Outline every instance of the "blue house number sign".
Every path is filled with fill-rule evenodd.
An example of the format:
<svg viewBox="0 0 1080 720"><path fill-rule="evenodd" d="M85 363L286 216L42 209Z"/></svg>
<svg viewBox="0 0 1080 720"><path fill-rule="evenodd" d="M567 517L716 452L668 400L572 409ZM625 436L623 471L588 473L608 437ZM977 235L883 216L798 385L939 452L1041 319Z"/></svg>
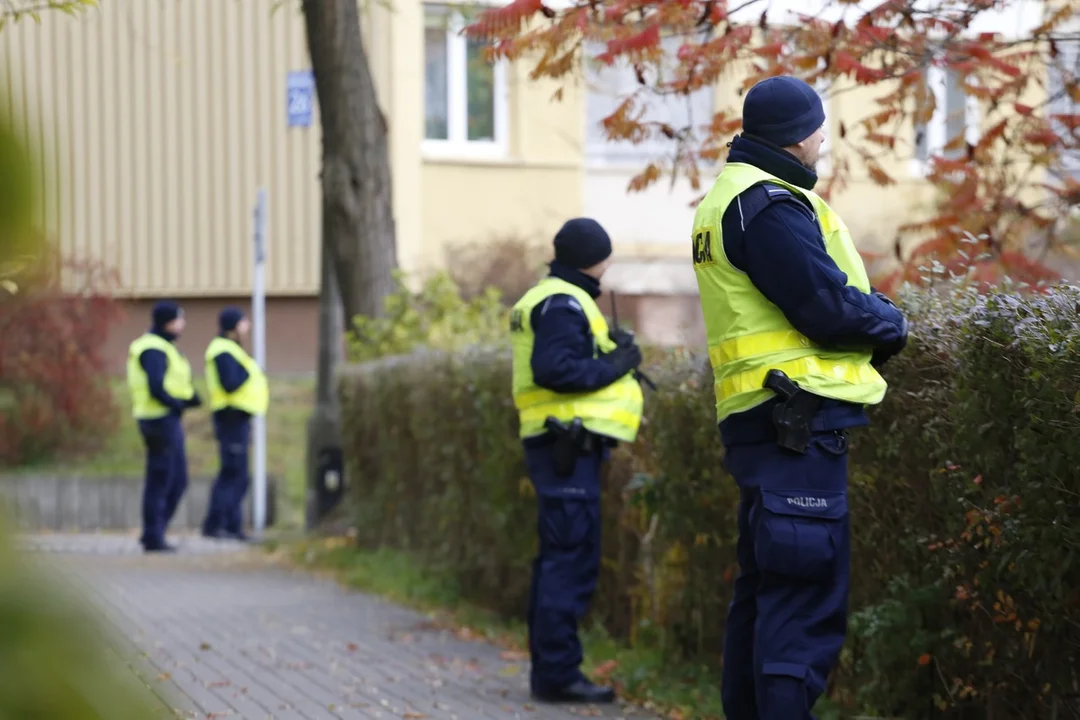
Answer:
<svg viewBox="0 0 1080 720"><path fill-rule="evenodd" d="M315 99L315 89L313 73L309 70L303 71L289 71L287 79L287 122L289 127L308 127L312 124L313 107Z"/></svg>

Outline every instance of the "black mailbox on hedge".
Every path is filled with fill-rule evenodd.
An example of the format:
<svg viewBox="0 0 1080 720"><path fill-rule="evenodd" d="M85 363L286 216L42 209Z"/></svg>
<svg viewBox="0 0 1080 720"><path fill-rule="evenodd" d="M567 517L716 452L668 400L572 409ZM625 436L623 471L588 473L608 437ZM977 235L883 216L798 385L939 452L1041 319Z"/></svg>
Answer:
<svg viewBox="0 0 1080 720"><path fill-rule="evenodd" d="M338 447L325 447L319 450L316 468L316 505L318 517L323 517L339 503L344 493L344 474L342 449Z"/></svg>

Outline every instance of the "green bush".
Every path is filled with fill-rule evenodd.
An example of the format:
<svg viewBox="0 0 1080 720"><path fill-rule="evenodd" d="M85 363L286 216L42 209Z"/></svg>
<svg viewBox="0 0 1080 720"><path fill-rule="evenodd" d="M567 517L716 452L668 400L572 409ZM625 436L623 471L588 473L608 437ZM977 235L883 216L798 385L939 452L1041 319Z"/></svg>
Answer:
<svg viewBox="0 0 1080 720"><path fill-rule="evenodd" d="M385 314L378 318L361 316L355 319L348 343L350 362L360 362L407 353L419 348L426 348L451 351L498 340L505 332L509 310L502 305L500 292L491 288L467 300L463 299L454 281L448 273L440 272L430 277L419 291L414 293L406 285L401 271L395 273L395 292L385 298Z"/></svg>
<svg viewBox="0 0 1080 720"><path fill-rule="evenodd" d="M850 503L853 524L852 617L848 642L829 694L845 710L895 717L994 718L1075 717L1080 662L1080 522L1076 522L1080 485L1080 363L1079 290L1063 287L1032 295L996 291L984 296L960 288L937 294L909 292L901 299L913 322L910 348L884 369L891 388L885 402L871 411L872 427L853 431ZM453 570L464 596L505 614L524 613L534 541L535 509L517 437L507 348L497 347L449 352L426 351L351 367L342 376L340 390L360 543L409 550L430 563ZM711 372L703 355L652 348L648 364L661 390L647 394L646 421L638 443L618 449L605 477L603 575L592 618L629 643L661 648L668 657L718 663L726 611L737 566L735 558L737 491L725 471L713 410Z"/></svg>

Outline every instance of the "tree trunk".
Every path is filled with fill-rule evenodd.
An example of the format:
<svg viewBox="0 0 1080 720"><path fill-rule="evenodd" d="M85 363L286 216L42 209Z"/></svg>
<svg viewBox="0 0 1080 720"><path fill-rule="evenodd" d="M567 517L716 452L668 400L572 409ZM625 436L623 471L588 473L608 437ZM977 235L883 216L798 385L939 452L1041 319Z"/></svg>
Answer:
<svg viewBox="0 0 1080 720"><path fill-rule="evenodd" d="M383 298L393 290L393 271L396 266L396 244L386 121L378 107L376 92L361 37L357 0L304 0L303 9L321 116L323 136L322 195L323 203L318 381L315 409L308 423L308 481L307 528L312 529L331 513L343 497L344 483L341 444L341 420L333 379L344 327L359 315L378 316L384 312ZM335 312L344 309L344 318Z"/></svg>
<svg viewBox="0 0 1080 720"><path fill-rule="evenodd" d="M322 123L323 141L322 193L323 199L323 238L333 262L337 286L348 325L358 315L378 316L384 312L383 298L393 290L393 271L397 264L387 123L379 108L374 83L362 41L357 0L303 0L303 10Z"/></svg>
<svg viewBox="0 0 1080 720"><path fill-rule="evenodd" d="M307 423L307 482L305 526L309 531L318 528L340 502L344 493L344 477L341 450L341 416L336 389L333 384L336 365L340 362L343 321L340 314L341 305L328 246L324 241L321 256L321 287L319 301L318 356L316 398L315 408Z"/></svg>

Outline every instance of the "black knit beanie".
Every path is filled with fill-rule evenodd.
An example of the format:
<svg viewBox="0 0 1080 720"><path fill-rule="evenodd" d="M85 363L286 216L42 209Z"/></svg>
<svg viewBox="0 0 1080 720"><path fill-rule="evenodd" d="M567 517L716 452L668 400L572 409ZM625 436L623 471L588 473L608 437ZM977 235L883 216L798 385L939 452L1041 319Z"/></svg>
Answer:
<svg viewBox="0 0 1080 720"><path fill-rule="evenodd" d="M229 332L235 330L237 326L244 316L243 312L239 308L233 307L227 307L220 312L219 317L219 327L221 332Z"/></svg>
<svg viewBox="0 0 1080 720"><path fill-rule="evenodd" d="M809 137L826 122L823 104L817 92L806 82L790 76L778 76L762 80L753 86L744 99L743 112L743 129L746 134L755 136L781 147L793 146Z"/></svg>
<svg viewBox="0 0 1080 720"><path fill-rule="evenodd" d="M182 315L182 310L176 302L171 300L159 300L153 307L151 316L153 326L160 329L169 323Z"/></svg>
<svg viewBox="0 0 1080 720"><path fill-rule="evenodd" d="M598 222L590 218L575 218L566 222L554 237L555 261L573 269L584 269L592 267L607 259L613 252L610 237Z"/></svg>

